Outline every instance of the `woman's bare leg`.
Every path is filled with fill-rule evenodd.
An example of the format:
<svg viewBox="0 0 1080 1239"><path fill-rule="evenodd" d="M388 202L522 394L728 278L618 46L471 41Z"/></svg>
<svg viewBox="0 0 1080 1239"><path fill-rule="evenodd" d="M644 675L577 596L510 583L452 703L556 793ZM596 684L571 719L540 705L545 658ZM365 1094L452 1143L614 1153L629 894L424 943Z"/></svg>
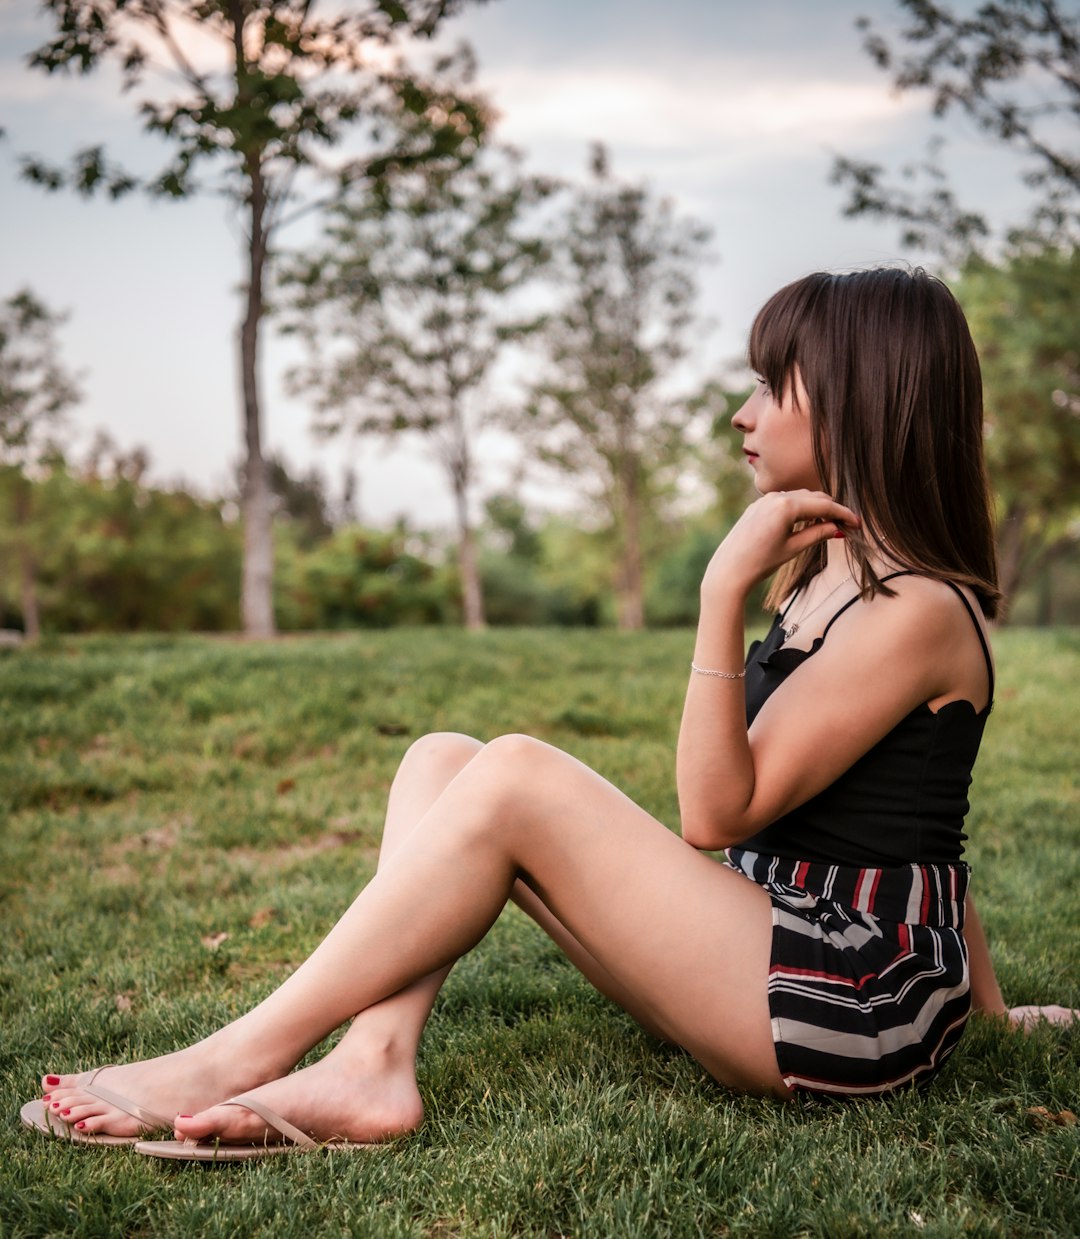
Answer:
<svg viewBox="0 0 1080 1239"><path fill-rule="evenodd" d="M365 1115L370 1128L364 1138L400 1133L419 1124L424 1113L415 1078L415 1060L421 1034L449 967L442 968L360 1013L326 1062L347 1077L354 1119ZM180 1110L191 1113L205 1105L285 1074L309 1047L306 1039L289 1044L261 1036L257 1045L238 1041L229 1028L184 1052L108 1070L100 1083L169 1118ZM454 778L484 748L480 742L464 735L442 733L421 738L405 755L391 788L380 854L380 864L397 849ZM47 1102L56 1118L76 1124L85 1133L135 1134L139 1127L137 1120L81 1090L82 1075L49 1076L42 1080ZM649 1025L648 1016L548 910L534 893L518 882L513 896L599 988Z"/></svg>
<svg viewBox="0 0 1080 1239"><path fill-rule="evenodd" d="M265 1055L266 1046L274 1038L261 1038L259 1045L242 1042L227 1028L186 1051L107 1070L100 1083L171 1119L181 1109L193 1110L286 1073L310 1047L300 1042L275 1044L272 1058ZM415 1081L415 1057L421 1032L449 967L445 968L361 1013L347 1034L353 1090L367 1092L367 1107L374 1129L396 1133L418 1124L424 1112ZM463 735L430 736L413 745L400 765L391 788L380 850L380 863L396 849L464 765L483 747L479 742ZM44 1077L46 1101L56 1117L77 1125L85 1133L134 1134L140 1125L127 1114L80 1090L81 1075ZM258 1068L252 1072L237 1066L254 1061ZM221 1058L220 1071L206 1067Z"/></svg>
<svg viewBox="0 0 1080 1239"><path fill-rule="evenodd" d="M770 900L755 884L695 852L593 772L565 754L522 736L494 741L467 764L312 955L282 986L235 1026L259 1027L290 1044L316 1039L355 1010L364 1010L450 964L484 936L520 878L618 984L632 994L655 1028L691 1051L719 1080L744 1089L786 1095L775 1060L766 994L771 928ZM323 1093L317 1065L259 1090L262 1102L318 1137L355 1137L353 1113L339 1078ZM225 1139L262 1139L266 1126L248 1110L215 1108L175 1124L183 1136L221 1135Z"/></svg>

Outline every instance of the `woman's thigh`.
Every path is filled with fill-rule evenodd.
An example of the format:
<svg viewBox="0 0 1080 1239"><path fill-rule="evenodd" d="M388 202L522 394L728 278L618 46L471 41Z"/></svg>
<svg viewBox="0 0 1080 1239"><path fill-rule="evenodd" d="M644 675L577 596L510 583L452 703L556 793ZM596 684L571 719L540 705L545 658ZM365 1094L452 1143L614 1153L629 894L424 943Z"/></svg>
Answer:
<svg viewBox="0 0 1080 1239"><path fill-rule="evenodd" d="M652 1025L693 1054L718 1080L746 1090L789 1095L777 1068L767 997L773 912L768 895L749 879L690 847L598 774L566 753L528 737L505 737L488 744L436 805L435 812L452 814L456 799L479 796L491 799L491 828L504 838L522 878L572 935L642 1007Z"/></svg>

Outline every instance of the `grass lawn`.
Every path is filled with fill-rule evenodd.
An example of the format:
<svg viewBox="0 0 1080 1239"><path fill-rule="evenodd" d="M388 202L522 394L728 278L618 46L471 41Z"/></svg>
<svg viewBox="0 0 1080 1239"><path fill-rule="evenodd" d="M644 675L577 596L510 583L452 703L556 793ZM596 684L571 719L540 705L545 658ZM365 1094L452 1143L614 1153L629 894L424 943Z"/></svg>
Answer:
<svg viewBox="0 0 1080 1239"><path fill-rule="evenodd" d="M161 1052L199 1036L260 998L306 954L372 871L386 789L409 739L438 728L490 736L523 729L588 761L667 823L677 822L673 754L691 635L499 630L480 637L433 629L290 639L266 646L199 638L86 639L0 655L3 742L0 746L1 1112L7 1116L0 1171L0 1236L31 1236L500 1236L1075 1235L1080 1233L1080 1127L1041 1124L1031 1108L1080 1111L1080 1030L1043 1030L1026 1037L977 1020L931 1090L867 1103L777 1103L725 1093L682 1053L656 1044L577 977L530 922L512 909L451 976L428 1027L419 1067L428 1120L418 1134L364 1155L325 1153L220 1169L152 1162L125 1150L75 1149L22 1130L16 1112L43 1070L82 1068ZM974 783L969 849L979 902L1008 1002L1080 1004L1080 843L1076 779L1080 633L1011 631L998 637L999 695Z"/></svg>

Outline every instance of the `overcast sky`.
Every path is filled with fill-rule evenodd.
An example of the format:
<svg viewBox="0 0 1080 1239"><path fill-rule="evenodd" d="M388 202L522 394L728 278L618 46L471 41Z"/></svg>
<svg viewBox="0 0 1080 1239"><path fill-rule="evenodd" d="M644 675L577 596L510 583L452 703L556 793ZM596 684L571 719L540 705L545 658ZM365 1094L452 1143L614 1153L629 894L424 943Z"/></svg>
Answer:
<svg viewBox="0 0 1080 1239"><path fill-rule="evenodd" d="M701 272L702 311L718 324L703 345L698 365L704 373L739 355L754 311L775 288L811 270L882 262L901 257L895 227L841 218L842 192L827 182L834 151L894 164L917 158L932 127L920 97L897 97L863 51L854 19L867 12L887 28L895 24L894 4L880 0L494 0L447 23L447 37L467 39L478 53L480 84L503 114L499 134L525 151L531 170L579 178L591 141L607 143L616 175L649 183L714 229L717 260ZM168 204L128 197L118 203L47 194L18 180L14 153L32 151L58 158L98 141L147 172L162 163L165 147L137 135L133 96L120 97L104 76L65 80L25 69L24 55L46 39L50 27L30 0L0 0L0 94L6 138L0 189L3 297L28 284L51 306L72 314L62 333L64 357L83 374L86 398L73 417L72 447L86 444L95 428L104 427L123 447L146 446L157 481L182 480L209 494L225 489L241 449L234 351L242 273L240 237L223 201L209 197ZM263 353L265 438L296 465L321 464L337 487L346 460L359 469L361 517L380 524L403 512L421 526L448 523L451 511L444 480L416 442L388 452L371 445L318 445L309 434L310 410L283 390L281 374L294 355L269 331ZM949 126L948 169L967 202L1005 218L1018 216L1022 191L1011 169L973 132ZM509 478L508 453L493 448L483 489L497 491Z"/></svg>

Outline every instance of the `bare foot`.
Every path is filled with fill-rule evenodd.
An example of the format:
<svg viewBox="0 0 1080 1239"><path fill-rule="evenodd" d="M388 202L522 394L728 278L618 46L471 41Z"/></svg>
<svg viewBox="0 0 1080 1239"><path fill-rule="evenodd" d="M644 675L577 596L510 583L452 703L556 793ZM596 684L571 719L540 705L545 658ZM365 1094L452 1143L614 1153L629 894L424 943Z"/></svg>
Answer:
<svg viewBox="0 0 1080 1239"><path fill-rule="evenodd" d="M289 1065L262 1063L254 1055L230 1052L219 1038L210 1038L191 1047L166 1055L126 1065L105 1068L96 1076L93 1086L129 1099L144 1110L162 1117L168 1123L181 1111L190 1113L234 1093L250 1089L280 1074ZM131 1136L147 1133L147 1123L85 1090L93 1072L64 1075L49 1074L42 1078L43 1102L51 1118L71 1124L80 1133Z"/></svg>
<svg viewBox="0 0 1080 1239"><path fill-rule="evenodd" d="M337 1140L365 1143L387 1140L418 1128L423 1119L424 1111L411 1063L385 1064L361 1064L332 1052L319 1062L254 1090L258 1101L318 1142ZM176 1119L175 1129L178 1139L219 1139L224 1143L281 1143L283 1136L252 1111L240 1105L217 1106Z"/></svg>

